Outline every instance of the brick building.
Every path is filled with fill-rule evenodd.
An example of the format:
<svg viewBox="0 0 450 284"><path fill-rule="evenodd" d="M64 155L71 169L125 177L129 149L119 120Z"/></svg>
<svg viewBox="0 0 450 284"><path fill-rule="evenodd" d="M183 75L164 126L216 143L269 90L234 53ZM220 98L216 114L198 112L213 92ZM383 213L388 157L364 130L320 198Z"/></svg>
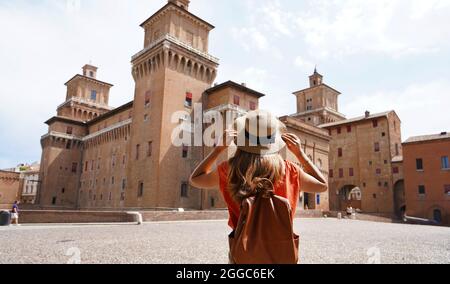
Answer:
<svg viewBox="0 0 450 284"><path fill-rule="evenodd" d="M411 137L403 143L403 147L404 159L403 163L405 179L406 203L406 213L408 216L429 219L442 224L450 225L450 165L449 161L450 153L450 133L443 132L442 134L423 136Z"/></svg>
<svg viewBox="0 0 450 284"><path fill-rule="evenodd" d="M207 146L174 145L171 138L174 130L181 126L188 132L192 132L192 127L207 126L202 120L215 110L235 118L259 107L259 101L264 95L241 84L229 81L212 87L220 61L208 53L209 32L215 27L189 12L189 0L169 0L167 4L140 25L145 32L143 49L132 57L132 73L135 83L135 92L133 101L114 109L108 105L110 89L113 85L97 79L97 67L89 65L83 66L83 75L76 75L66 83L67 88L66 101L58 107L56 116L48 120L49 132L42 137L41 181L38 196L38 203L44 208L83 209L148 209L181 208L198 209L225 208L219 191L203 191L190 188L188 181L190 174L212 148ZM324 130L292 118L286 118L285 122L291 130L304 137L304 149L327 174L328 166L329 135ZM301 199L311 209L328 210L328 192L317 196L306 196ZM195 111L196 104L202 104L201 117L196 116ZM221 160L221 162L233 154L231 149ZM174 120L173 114L180 112L184 114Z"/></svg>
<svg viewBox="0 0 450 284"><path fill-rule="evenodd" d="M400 206L404 205L401 200L394 201L395 192L402 190L402 180L399 165L394 165L402 157L401 138L401 122L394 110L385 113L373 114L366 112L365 116L322 125L321 127L328 130L332 138L330 146L330 170L329 175L330 197L330 206L332 210L345 210L349 205L366 213L377 213L390 214L401 211L401 208L394 208L394 202ZM397 198L402 198L400 194Z"/></svg>
<svg viewBox="0 0 450 284"><path fill-rule="evenodd" d="M401 122L395 111L376 114L366 112L364 116L351 119L346 119L345 115L339 112L339 101L340 92L324 83L324 78L316 69L309 79L309 88L294 92L297 99L297 113L289 117L297 121L321 128L330 137L327 175L329 179L329 200L330 210L337 211L345 210L349 205L366 213L401 214L405 207L402 165L401 132ZM315 157L309 157L317 164Z"/></svg>
<svg viewBox="0 0 450 284"><path fill-rule="evenodd" d="M9 210L12 208L12 204L16 201L19 201L21 196L21 190L23 185L23 181L20 177L20 173L17 172L3 171L0 170L0 210Z"/></svg>

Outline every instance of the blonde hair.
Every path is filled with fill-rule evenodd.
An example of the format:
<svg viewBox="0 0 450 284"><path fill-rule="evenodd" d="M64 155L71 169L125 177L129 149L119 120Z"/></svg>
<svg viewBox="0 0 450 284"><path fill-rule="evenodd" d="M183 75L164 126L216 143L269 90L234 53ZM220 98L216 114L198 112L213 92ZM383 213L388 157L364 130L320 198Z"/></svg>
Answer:
<svg viewBox="0 0 450 284"><path fill-rule="evenodd" d="M282 178L285 174L285 166L283 158L279 154L267 155L258 155L245 152L238 149L234 157L229 160L229 165L228 188L234 201L241 204L244 199L254 195L260 191L273 191L275 186Z"/></svg>

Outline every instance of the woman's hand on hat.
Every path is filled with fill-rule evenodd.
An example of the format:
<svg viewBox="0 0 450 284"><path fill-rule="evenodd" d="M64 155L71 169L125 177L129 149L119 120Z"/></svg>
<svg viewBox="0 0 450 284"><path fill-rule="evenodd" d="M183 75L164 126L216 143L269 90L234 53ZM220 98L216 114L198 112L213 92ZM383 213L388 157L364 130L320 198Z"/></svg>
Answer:
<svg viewBox="0 0 450 284"><path fill-rule="evenodd" d="M236 130L225 130L221 137L219 139L217 144L216 149L220 151L223 151L227 149L230 147L237 137L238 135Z"/></svg>
<svg viewBox="0 0 450 284"><path fill-rule="evenodd" d="M285 142L287 147L293 154L297 156L302 155L303 151L301 147L301 141L298 137L297 135L289 133L285 133L287 134L283 134L282 137L283 141Z"/></svg>

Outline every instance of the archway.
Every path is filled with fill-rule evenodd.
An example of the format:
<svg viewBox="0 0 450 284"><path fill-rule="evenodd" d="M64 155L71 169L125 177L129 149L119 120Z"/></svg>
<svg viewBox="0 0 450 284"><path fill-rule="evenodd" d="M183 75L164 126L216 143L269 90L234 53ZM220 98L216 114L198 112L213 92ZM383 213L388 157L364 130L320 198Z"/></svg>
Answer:
<svg viewBox="0 0 450 284"><path fill-rule="evenodd" d="M437 209L433 210L433 219L436 223L441 224L442 222L442 211L440 209Z"/></svg>
<svg viewBox="0 0 450 284"><path fill-rule="evenodd" d="M406 205L405 207L406 202L405 195L405 191L404 180L400 180L395 183L394 188L394 211L397 217L399 218L403 218L406 211Z"/></svg>
<svg viewBox="0 0 450 284"><path fill-rule="evenodd" d="M356 186L352 185L346 185L339 190L338 198L338 202L339 210L344 211L349 207L362 210L362 192L360 188Z"/></svg>

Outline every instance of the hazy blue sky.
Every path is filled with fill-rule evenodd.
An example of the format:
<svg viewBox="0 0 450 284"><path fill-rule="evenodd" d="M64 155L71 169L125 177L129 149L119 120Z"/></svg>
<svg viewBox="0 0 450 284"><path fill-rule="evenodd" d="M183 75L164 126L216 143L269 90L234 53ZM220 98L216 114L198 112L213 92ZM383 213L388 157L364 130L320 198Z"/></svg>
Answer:
<svg viewBox="0 0 450 284"><path fill-rule="evenodd" d="M296 113L295 98L291 92L308 87L307 75L311 74L316 64L326 83L342 92L339 109L349 118L362 115L366 109L375 112L395 109L402 120L403 141L410 136L437 133L450 129L450 28L450 0L301 0L192 0L190 11L216 26L210 37L210 53L221 59L217 83L231 79L267 94L261 105L279 115ZM56 114L56 107L65 100L65 82L81 70L82 65L90 62L99 67L98 79L114 83L110 98L111 105L116 107L133 99L134 85L130 71L130 57L143 46L143 32L139 25L168 1L164 0L14 0L0 0L0 168L10 167L22 162L40 161L40 137L48 131L44 121Z"/></svg>

